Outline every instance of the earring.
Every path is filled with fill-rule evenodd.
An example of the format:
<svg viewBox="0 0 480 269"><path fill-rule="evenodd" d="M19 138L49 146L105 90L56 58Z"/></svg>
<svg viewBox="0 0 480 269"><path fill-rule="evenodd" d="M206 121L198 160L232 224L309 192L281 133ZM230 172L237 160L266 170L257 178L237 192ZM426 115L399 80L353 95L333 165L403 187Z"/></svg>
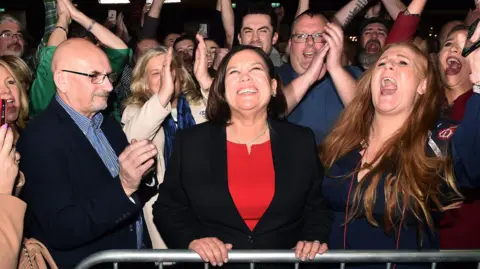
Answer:
<svg viewBox="0 0 480 269"><path fill-rule="evenodd" d="M272 97L276 97L276 92L272 92Z"/></svg>

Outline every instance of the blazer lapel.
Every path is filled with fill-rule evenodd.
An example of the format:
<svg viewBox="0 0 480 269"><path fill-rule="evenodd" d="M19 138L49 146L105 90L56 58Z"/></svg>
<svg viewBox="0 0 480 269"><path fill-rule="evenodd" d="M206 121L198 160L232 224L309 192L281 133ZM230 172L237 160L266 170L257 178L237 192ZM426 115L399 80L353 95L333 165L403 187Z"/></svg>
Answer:
<svg viewBox="0 0 480 269"><path fill-rule="evenodd" d="M70 141L69 145L72 149L72 152L80 153L86 155L82 159L90 163L91 171L102 171L105 175L111 177L111 175L108 169L104 164L103 161L94 148L86 136L79 128L74 121L61 105L54 99L51 103L52 108L56 113L65 128L65 136L68 141ZM97 169L92 167L99 167Z"/></svg>
<svg viewBox="0 0 480 269"><path fill-rule="evenodd" d="M227 208L226 212L222 212L224 220L229 220L231 226L250 234L250 231L237 209L230 193L228 183L227 150L226 143L227 145L226 132L225 127L219 126L214 126L212 129L210 144L211 154L210 152L211 160L210 167L212 184L220 186L221 191L214 194L221 196L219 200L224 201Z"/></svg>
<svg viewBox="0 0 480 269"><path fill-rule="evenodd" d="M278 225L278 223L275 216L282 215L282 207L279 203L283 193L289 192L290 185L287 183L291 178L287 156L289 156L288 146L285 142L285 138L282 134L281 130L281 124L274 120L269 120L270 128L270 134L271 148L275 174L275 189L274 196L269 206L257 224L253 232L261 234Z"/></svg>

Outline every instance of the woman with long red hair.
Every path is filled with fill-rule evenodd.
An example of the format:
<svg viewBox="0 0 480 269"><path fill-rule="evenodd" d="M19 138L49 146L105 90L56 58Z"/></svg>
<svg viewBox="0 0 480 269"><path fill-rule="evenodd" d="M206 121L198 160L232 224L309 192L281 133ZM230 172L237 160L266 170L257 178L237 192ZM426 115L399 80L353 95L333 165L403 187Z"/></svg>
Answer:
<svg viewBox="0 0 480 269"><path fill-rule="evenodd" d="M474 94L467 107L464 120L459 127L439 119L441 105L444 97L433 65L429 63L427 56L411 43L404 43L387 46L376 64L363 75L358 84L357 96L344 111L330 135L326 139L320 150L320 157L325 167L325 179L323 185L324 196L334 210L335 214L329 245L330 249L381 249L385 250L398 249L439 249L439 239L437 228L441 211L457 206L462 197L456 186L480 185L480 167L474 163L476 152L480 152L480 140L476 139L480 134L480 95ZM422 264L399 264L395 268L424 268ZM354 265L355 268L376 268L375 265ZM480 73L480 68L472 69L473 72ZM377 268L386 268L383 264Z"/></svg>

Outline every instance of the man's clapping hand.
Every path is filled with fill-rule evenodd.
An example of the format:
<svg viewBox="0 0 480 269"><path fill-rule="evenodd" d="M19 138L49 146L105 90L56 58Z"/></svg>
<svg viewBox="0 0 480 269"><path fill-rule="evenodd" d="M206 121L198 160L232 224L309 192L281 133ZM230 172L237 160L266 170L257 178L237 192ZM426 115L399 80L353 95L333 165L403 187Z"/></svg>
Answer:
<svg viewBox="0 0 480 269"><path fill-rule="evenodd" d="M133 140L131 145L130 145L121 153L119 157L120 169L119 174L122 186L127 196L131 196L139 187L145 172L149 170L155 163L154 159L158 153L156 147L150 140L145 140L139 141Z"/></svg>

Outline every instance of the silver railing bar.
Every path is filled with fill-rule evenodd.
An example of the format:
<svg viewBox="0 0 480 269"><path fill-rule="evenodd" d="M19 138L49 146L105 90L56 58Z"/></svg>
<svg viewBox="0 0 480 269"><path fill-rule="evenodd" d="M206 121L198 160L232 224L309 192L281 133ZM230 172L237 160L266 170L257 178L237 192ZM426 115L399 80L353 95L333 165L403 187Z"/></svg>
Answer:
<svg viewBox="0 0 480 269"><path fill-rule="evenodd" d="M408 263L457 262L480 262L480 250L463 250L429 251L363 251L342 250L338 251L329 251L322 255L317 255L314 260L307 262L336 263ZM173 262L202 263L203 261L198 254L189 250L109 250L93 254L88 257L79 264L75 269L86 269L101 263L134 262ZM292 250L234 250L229 253L229 262L242 263L298 263L299 261Z"/></svg>

